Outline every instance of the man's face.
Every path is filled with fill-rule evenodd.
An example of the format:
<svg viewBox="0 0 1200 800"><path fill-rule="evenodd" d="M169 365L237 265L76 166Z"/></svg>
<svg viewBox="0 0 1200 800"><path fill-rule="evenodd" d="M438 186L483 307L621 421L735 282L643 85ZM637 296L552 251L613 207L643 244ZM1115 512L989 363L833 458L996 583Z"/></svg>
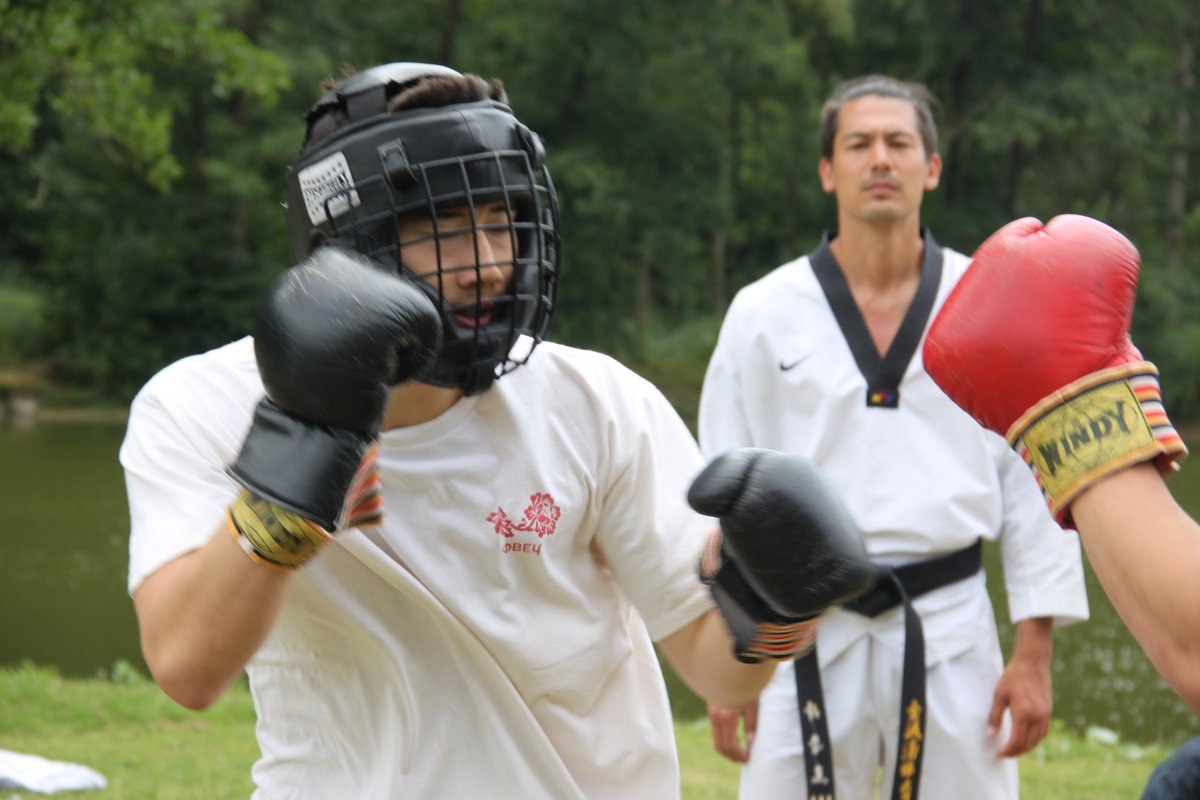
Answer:
<svg viewBox="0 0 1200 800"><path fill-rule="evenodd" d="M493 321L495 312L487 302L508 292L514 270L513 263L515 243L509 215L502 201L474 205L474 220L470 208L464 206L439 211L436 228L433 220L425 215L402 218L397 225L401 260L410 271L440 291L447 304L453 309L456 322L465 327L485 326Z"/></svg>
<svg viewBox="0 0 1200 800"><path fill-rule="evenodd" d="M867 95L847 102L841 110L831 159L821 158L819 172L824 191L836 194L839 213L867 222L896 222L918 212L924 192L937 188L942 162L936 153L931 157L926 154L918 125L916 109L904 99Z"/></svg>

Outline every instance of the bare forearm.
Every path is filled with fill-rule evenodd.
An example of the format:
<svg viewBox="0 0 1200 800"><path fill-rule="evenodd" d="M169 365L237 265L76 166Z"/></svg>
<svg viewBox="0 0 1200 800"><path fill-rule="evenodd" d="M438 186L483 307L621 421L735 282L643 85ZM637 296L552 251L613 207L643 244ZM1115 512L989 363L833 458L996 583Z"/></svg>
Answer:
<svg viewBox="0 0 1200 800"><path fill-rule="evenodd" d="M1053 620L1048 617L1037 617L1019 621L1015 625L1015 641L1012 660L1023 660L1034 666L1049 668L1053 651Z"/></svg>
<svg viewBox="0 0 1200 800"><path fill-rule="evenodd" d="M270 631L278 616L290 573L269 569L251 561L222 526L204 547L167 564L149 577L133 595L139 622L143 654L153 675L163 691L186 708L201 709L214 703L239 674Z"/></svg>
<svg viewBox="0 0 1200 800"><path fill-rule="evenodd" d="M1092 487L1073 503L1072 512L1090 561L1112 604L1165 680L1199 713L1200 708L1200 527L1179 507L1152 465L1144 464L1119 472Z"/></svg>
<svg viewBox="0 0 1200 800"><path fill-rule="evenodd" d="M660 642L659 646L681 679L695 692L710 703L727 708L742 708L755 700L774 672L775 663L747 664L738 661L733 654L734 642L718 612L711 611Z"/></svg>

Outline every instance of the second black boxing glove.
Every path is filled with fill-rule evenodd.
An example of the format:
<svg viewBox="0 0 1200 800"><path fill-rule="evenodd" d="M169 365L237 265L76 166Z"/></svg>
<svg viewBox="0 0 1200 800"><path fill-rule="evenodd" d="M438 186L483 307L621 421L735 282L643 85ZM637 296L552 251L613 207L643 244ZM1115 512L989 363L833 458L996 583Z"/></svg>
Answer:
<svg viewBox="0 0 1200 800"><path fill-rule="evenodd" d="M838 496L805 458L768 450L744 447L719 456L698 475L688 493L688 502L700 513L719 518L721 531L707 545L701 560L701 572L735 638L735 653L740 660L748 662L798 657L806 650L813 631L807 623L829 608L863 594L874 586L878 573L866 550L863 536Z"/></svg>

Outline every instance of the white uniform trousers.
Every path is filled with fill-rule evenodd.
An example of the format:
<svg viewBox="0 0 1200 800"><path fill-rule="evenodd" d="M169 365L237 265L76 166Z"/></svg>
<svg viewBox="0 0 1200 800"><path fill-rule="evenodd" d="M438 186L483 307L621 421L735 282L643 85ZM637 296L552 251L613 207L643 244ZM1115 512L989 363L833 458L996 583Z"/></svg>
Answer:
<svg viewBox="0 0 1200 800"><path fill-rule="evenodd" d="M985 733L994 690L1003 669L1002 657L994 641L984 638L972 648L928 667L926 676L927 728L920 792L920 800L1013 800L1019 796L1017 761L994 755L1007 739L1011 725L1007 712L1000 733L990 740ZM821 671L829 734L832 741L836 800L863 800L877 796L886 800L891 794L899 731L902 654L868 635L849 646ZM741 771L739 800L777 800L806 798L806 781L793 664L782 664L761 696L757 732L748 762Z"/></svg>

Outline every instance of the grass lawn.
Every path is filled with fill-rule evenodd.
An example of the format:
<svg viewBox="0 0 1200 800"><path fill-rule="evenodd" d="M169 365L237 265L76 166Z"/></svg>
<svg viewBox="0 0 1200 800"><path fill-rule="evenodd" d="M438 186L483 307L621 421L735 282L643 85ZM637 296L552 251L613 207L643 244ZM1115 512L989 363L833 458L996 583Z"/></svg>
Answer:
<svg viewBox="0 0 1200 800"><path fill-rule="evenodd" d="M0 748L88 766L104 774L109 783L105 790L63 793L56 797L103 800L217 800L250 797L249 769L257 754L253 728L254 713L248 692L240 684L210 710L196 714L175 706L151 682L131 668L118 663L109 679L64 680L50 670L29 666L0 670ZM1169 751L1108 742L1107 737L1077 737L1058 726L1034 752L1021 759L1023 796L1040 800L1136 800L1152 769ZM714 800L736 798L737 767L712 752L706 719L676 722L685 800ZM11 793L2 800L32 800L43 795Z"/></svg>

